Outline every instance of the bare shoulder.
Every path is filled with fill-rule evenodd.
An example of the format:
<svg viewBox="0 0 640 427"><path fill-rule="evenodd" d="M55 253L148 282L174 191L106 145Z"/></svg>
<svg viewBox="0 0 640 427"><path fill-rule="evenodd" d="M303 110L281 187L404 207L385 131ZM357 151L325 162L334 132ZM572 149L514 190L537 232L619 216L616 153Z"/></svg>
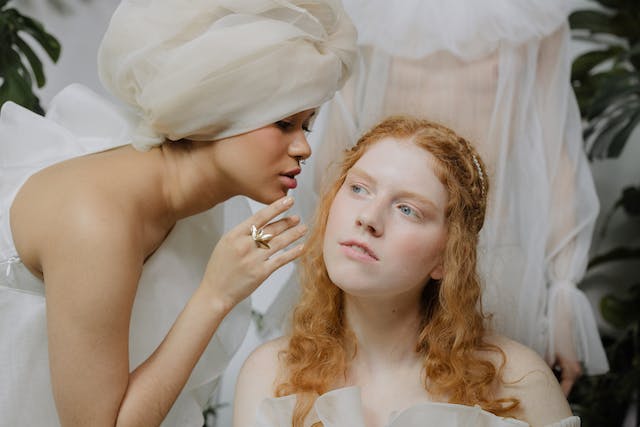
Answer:
<svg viewBox="0 0 640 427"><path fill-rule="evenodd" d="M239 374L235 390L234 407L234 416L233 427L240 427L251 426L254 422L259 405L265 398L274 397L276 383L282 373L280 354L288 345L288 337L281 337L262 344L251 353L244 363Z"/></svg>
<svg viewBox="0 0 640 427"><path fill-rule="evenodd" d="M514 415L519 419L526 421L533 427L538 426L543 426L557 422L572 415L570 408L557 380L546 362L532 349L517 342L500 335L491 335L486 341L497 346L504 352L506 358L503 370L503 383L498 392L499 397L514 397L520 400L520 407Z"/></svg>
<svg viewBox="0 0 640 427"><path fill-rule="evenodd" d="M103 186L99 185L98 179L90 174L75 173L62 167L43 170L31 177L19 191L12 205L10 215L12 233L17 250L25 264L31 269L42 273L44 259L55 258L66 250L75 250L79 258L99 242L102 251L113 247L127 256L136 251L139 234L136 232L135 218L127 209L123 209L123 203Z"/></svg>

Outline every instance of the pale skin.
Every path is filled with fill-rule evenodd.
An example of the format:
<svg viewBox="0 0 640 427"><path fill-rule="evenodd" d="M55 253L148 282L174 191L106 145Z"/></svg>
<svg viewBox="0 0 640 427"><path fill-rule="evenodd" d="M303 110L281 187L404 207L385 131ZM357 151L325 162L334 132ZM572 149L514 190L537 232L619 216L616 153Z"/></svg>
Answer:
<svg viewBox="0 0 640 427"><path fill-rule="evenodd" d="M386 138L374 144L354 165L333 202L327 222L323 254L330 278L344 293L344 310L346 322L357 338L358 347L355 358L348 363L346 380L338 379L333 388L360 386L364 419L368 427L382 427L388 424L391 414L421 403L448 400L444 396L432 396L426 391L423 381L422 362L415 351L420 321L420 295L429 278L440 279L444 273L439 255L446 240L444 213L447 197L445 189L428 165L433 163L432 155L413 144ZM570 416L571 412L558 383L546 363L533 351L504 337L491 335L486 340L505 352L504 384L496 384L495 393L500 397L514 397L520 400L521 406L513 416L534 426L544 426ZM234 406L234 427L253 426L260 403L266 398L275 396L275 386L287 375L279 353L287 348L288 338L283 337L260 346L252 353L243 366L237 382ZM499 366L501 360L496 353L478 354ZM348 248L355 243L362 243L373 256ZM397 164L402 164L403 174L397 174Z"/></svg>
<svg viewBox="0 0 640 427"><path fill-rule="evenodd" d="M234 306L253 292L272 272L300 255L302 246L295 243L307 231L297 216L284 216L279 220L273 220L292 206L294 200L286 195L301 160L311 155L304 131L314 110L307 110L246 134L212 142L194 142L188 148L180 143L165 144L148 152L138 152L129 146L65 161L37 173L28 180L17 195L10 212L12 233L20 258L31 272L45 281L50 368L54 396L60 422L64 426L153 426L161 423L184 386L193 368L224 317ZM139 366L129 366L129 323L136 290L145 260L159 247L178 220L206 210L236 195L245 195L263 203L271 203L223 236L214 249L201 282L163 341L151 356ZM270 242L271 249L258 249L248 234L253 223L275 237Z"/></svg>

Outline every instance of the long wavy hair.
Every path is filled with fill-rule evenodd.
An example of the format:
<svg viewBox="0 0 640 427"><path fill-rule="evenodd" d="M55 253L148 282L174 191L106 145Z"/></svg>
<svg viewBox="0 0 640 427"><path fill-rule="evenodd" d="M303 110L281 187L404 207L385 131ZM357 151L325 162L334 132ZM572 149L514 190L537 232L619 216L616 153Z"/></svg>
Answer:
<svg viewBox="0 0 640 427"><path fill-rule="evenodd" d="M323 238L331 205L349 170L374 143L388 137L409 141L426 150L435 158L435 173L448 192L448 203L445 209L447 238L443 254L443 276L441 280L430 280L424 287L421 299L421 322L415 349L423 361L423 381L426 392L452 403L477 405L497 415L505 415L520 405L516 398L495 398L495 383L502 381L501 371L505 361L505 354L500 348L484 340L487 332L480 299L481 288L476 269L476 250L479 232L484 222L488 190L488 181L482 160L470 143L446 127L429 121L404 116L386 119L364 134L353 148L347 151L335 181L323 192L301 262L302 296L294 311L288 347L282 352L284 378L276 387L276 396L298 394L292 421L293 427L301 427L318 396L330 390L343 381L357 349L357 339L345 323L343 306L344 292L330 280L323 257ZM496 352L503 361L497 366L486 358L486 352Z"/></svg>

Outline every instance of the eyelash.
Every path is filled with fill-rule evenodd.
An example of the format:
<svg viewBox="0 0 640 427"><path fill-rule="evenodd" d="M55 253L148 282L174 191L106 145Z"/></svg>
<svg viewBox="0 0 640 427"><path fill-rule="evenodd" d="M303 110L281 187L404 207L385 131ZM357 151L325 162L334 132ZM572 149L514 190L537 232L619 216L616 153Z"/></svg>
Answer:
<svg viewBox="0 0 640 427"><path fill-rule="evenodd" d="M282 120L275 122L276 126L280 128L283 132L288 132L292 131L295 125L292 123ZM302 125L302 130L307 133L311 133L311 129L305 124Z"/></svg>
<svg viewBox="0 0 640 427"><path fill-rule="evenodd" d="M365 189L361 185L355 184L351 184L350 187L351 192L357 194L361 194L361 192L355 190L360 190L364 191Z"/></svg>

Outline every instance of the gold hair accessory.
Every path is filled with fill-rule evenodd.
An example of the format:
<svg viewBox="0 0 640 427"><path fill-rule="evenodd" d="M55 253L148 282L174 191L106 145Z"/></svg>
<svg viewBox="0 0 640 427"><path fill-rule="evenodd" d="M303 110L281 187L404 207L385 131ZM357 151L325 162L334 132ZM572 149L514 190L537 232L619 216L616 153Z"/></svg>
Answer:
<svg viewBox="0 0 640 427"><path fill-rule="evenodd" d="M484 174L481 166L475 154L472 154L472 159L477 169L481 183L481 193L484 198L486 190L485 187Z"/></svg>
<svg viewBox="0 0 640 427"><path fill-rule="evenodd" d="M255 243L258 248L267 249L271 249L267 242L274 236L271 234L264 234L264 230L262 228L258 229L255 225L251 225L251 232L250 234Z"/></svg>

